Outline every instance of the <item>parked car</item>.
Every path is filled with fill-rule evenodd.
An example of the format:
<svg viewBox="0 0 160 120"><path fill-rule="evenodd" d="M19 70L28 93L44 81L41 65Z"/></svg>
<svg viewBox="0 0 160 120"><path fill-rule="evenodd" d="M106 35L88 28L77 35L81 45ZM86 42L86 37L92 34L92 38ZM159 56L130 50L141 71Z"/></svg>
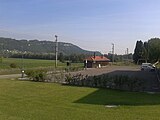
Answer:
<svg viewBox="0 0 160 120"><path fill-rule="evenodd" d="M142 71L155 71L155 66L150 63L142 63L141 68Z"/></svg>

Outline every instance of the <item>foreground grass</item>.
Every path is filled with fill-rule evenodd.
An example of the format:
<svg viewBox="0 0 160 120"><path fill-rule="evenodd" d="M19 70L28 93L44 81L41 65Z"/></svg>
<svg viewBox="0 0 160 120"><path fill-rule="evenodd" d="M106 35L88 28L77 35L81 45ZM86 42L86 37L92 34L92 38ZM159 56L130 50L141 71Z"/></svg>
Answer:
<svg viewBox="0 0 160 120"><path fill-rule="evenodd" d="M0 80L0 119L5 120L9 119L10 120L52 120L90 120L88 119L95 120L159 120L160 116L159 112L160 110L160 94L155 94L153 95L145 93L127 92L111 90L103 89L92 88L76 87L66 86L62 86L58 84L48 83L42 83L26 81L10 80ZM104 108L108 104L116 104L121 106L115 108Z"/></svg>

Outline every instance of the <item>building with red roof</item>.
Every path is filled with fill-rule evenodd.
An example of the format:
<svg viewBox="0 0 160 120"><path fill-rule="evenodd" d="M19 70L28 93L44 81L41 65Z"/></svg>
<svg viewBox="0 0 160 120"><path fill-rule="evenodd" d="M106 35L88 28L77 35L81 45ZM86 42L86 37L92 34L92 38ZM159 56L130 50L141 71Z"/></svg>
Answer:
<svg viewBox="0 0 160 120"><path fill-rule="evenodd" d="M103 56L94 56L96 55L89 57L84 60L84 63L85 67L90 68L100 68L100 67L108 65L110 61L111 60Z"/></svg>

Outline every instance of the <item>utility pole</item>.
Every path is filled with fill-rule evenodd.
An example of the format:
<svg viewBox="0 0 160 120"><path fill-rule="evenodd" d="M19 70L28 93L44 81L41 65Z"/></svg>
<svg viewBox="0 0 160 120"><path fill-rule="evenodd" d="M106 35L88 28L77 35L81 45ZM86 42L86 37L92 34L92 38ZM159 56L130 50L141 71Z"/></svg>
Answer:
<svg viewBox="0 0 160 120"><path fill-rule="evenodd" d="M127 56L129 53L129 49L127 47Z"/></svg>
<svg viewBox="0 0 160 120"><path fill-rule="evenodd" d="M114 63L114 47L115 47L113 42L112 45L112 63Z"/></svg>
<svg viewBox="0 0 160 120"><path fill-rule="evenodd" d="M129 55L128 57L129 53L129 49L127 47L126 55L127 53L127 61L129 59Z"/></svg>
<svg viewBox="0 0 160 120"><path fill-rule="evenodd" d="M55 36L56 40L55 41L55 68L57 68L57 64L58 52L58 41L57 43L58 39L57 41L58 36L56 34Z"/></svg>

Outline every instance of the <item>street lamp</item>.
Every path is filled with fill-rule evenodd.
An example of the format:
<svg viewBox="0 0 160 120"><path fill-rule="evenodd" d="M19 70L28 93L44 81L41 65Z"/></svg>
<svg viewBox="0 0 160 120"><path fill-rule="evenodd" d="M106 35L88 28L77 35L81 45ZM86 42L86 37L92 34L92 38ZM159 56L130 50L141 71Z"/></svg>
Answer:
<svg viewBox="0 0 160 120"><path fill-rule="evenodd" d="M24 52L23 54L24 49L23 51L23 46L21 46L22 54L21 63L22 61L21 66L21 78L24 78L24 59L23 61L24 58L24 54L23 56Z"/></svg>
<svg viewBox="0 0 160 120"><path fill-rule="evenodd" d="M21 47L22 54L21 59L21 78L24 78L25 71L24 68L24 54L27 52L25 51L24 50L23 44ZM29 47L32 45L30 44L26 45Z"/></svg>

